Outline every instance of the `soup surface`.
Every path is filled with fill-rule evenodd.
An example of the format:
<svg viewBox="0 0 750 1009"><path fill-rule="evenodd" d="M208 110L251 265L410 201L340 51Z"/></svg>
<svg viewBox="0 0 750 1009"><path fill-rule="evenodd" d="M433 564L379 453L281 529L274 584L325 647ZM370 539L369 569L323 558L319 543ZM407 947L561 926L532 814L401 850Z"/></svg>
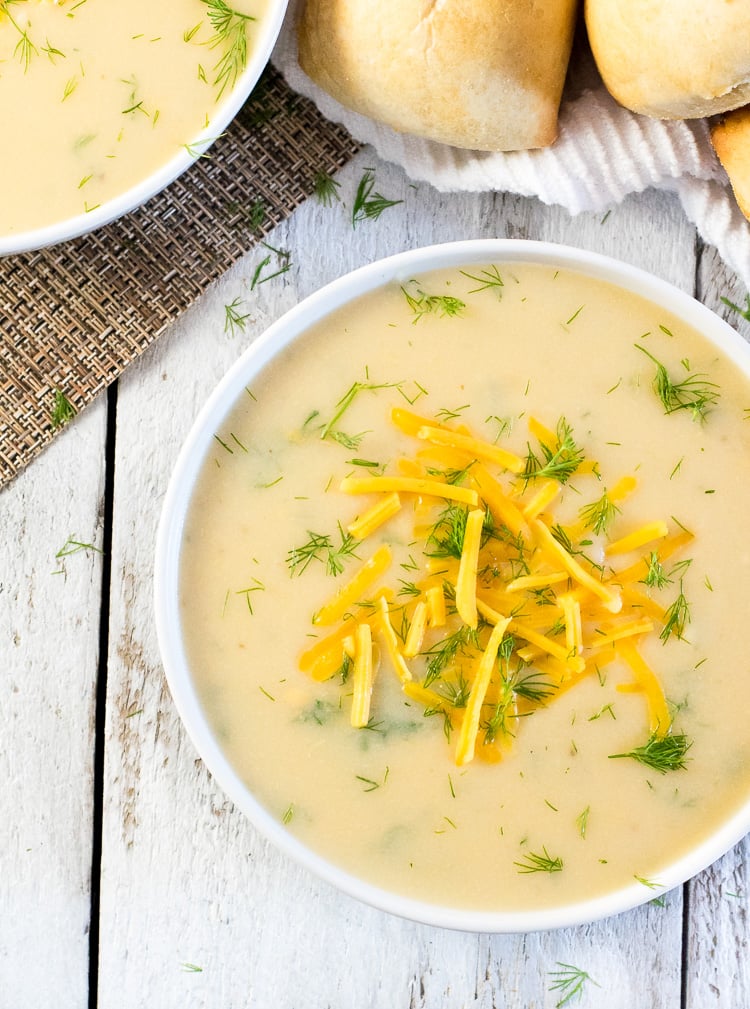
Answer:
<svg viewBox="0 0 750 1009"><path fill-rule="evenodd" d="M202 471L186 524L180 576L184 639L199 694L230 762L268 809L311 848L370 883L425 901L483 910L556 906L639 882L658 895L661 871L746 800L750 791L749 670L742 626L750 590L750 550L745 533L746 496L750 481L750 388L746 377L699 334L647 301L581 275L535 264L495 264L427 275L381 289L334 313L266 367L223 425Z"/></svg>
<svg viewBox="0 0 750 1009"><path fill-rule="evenodd" d="M218 103L229 93L251 50L260 19L267 12L268 0L172 0L168 4L144 0L0 0L0 114L8 152L3 169L6 197L0 205L0 235L8 235L58 222L90 211L142 181L191 144L216 113Z"/></svg>

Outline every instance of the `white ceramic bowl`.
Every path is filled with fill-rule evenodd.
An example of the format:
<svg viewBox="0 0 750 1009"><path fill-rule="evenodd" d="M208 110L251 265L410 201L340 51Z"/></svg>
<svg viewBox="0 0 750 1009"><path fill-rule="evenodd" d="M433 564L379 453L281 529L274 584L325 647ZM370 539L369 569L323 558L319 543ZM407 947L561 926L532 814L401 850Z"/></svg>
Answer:
<svg viewBox="0 0 750 1009"><path fill-rule="evenodd" d="M178 582L183 529L194 486L217 431L245 389L273 357L304 334L315 323L348 302L391 281L402 283L427 271L475 264L525 262L565 267L624 288L658 304L699 331L725 352L750 379L750 349L737 333L704 306L667 283L633 267L592 253L553 244L508 240L477 240L436 246L408 252L369 265L335 281L302 302L269 328L239 359L212 394L195 423L182 449L164 503L156 551L155 599L158 635L167 676L178 711L201 756L220 786L271 842L315 873L347 893L381 909L420 922L457 929L486 932L522 932L574 925L625 911L654 897L639 881L599 898L546 909L525 912L475 911L432 905L385 891L348 874L308 849L260 804L224 756L197 695L181 637ZM750 830L750 800L707 839L659 874L660 885L666 890L679 885L712 863Z"/></svg>
<svg viewBox="0 0 750 1009"><path fill-rule="evenodd" d="M120 194L88 212L32 230L5 235L0 234L0 256L35 250L66 241L102 227L140 206L164 189L195 162L195 156L189 152L186 145L160 168ZM218 104L215 112L203 129L193 138L189 146L192 151L205 153L239 111L253 90L267 63L284 19L288 0L270 0L267 14L259 21L254 43L248 54L247 65L231 89Z"/></svg>

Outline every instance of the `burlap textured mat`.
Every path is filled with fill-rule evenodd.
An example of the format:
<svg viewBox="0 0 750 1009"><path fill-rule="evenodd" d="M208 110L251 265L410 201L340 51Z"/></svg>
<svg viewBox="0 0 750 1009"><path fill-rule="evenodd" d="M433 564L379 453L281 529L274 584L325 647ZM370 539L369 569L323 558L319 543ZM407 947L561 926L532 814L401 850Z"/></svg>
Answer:
<svg viewBox="0 0 750 1009"><path fill-rule="evenodd" d="M64 425L67 401L77 412L90 402L223 272L313 192L316 174L338 170L356 151L358 146L344 130L323 119L312 104L291 92L277 73L269 68L233 124L211 149L211 158L200 159L190 170L141 209L95 233L47 250L0 258L0 485L10 480Z"/></svg>

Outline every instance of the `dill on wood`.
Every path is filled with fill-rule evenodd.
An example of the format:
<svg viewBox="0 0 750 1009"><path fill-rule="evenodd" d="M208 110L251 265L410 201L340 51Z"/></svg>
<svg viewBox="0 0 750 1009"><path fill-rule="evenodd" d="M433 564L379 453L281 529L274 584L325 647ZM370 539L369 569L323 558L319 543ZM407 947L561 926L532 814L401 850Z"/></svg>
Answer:
<svg viewBox="0 0 750 1009"><path fill-rule="evenodd" d="M739 315L745 320L750 321L750 294L746 294L745 299L746 303L744 308L742 308L727 298L723 296L720 299L724 304Z"/></svg>
<svg viewBox="0 0 750 1009"><path fill-rule="evenodd" d="M637 343L633 345L647 356L656 366L656 372L653 381L653 388L667 415L683 410L689 411L693 419L703 422L712 408L716 405L720 397L717 384L710 381L704 373L690 373L681 381L674 381L663 364L641 345Z"/></svg>
<svg viewBox="0 0 750 1009"><path fill-rule="evenodd" d="M224 333L233 337L239 332L243 332L250 317L250 313L241 310L246 307L241 298L237 297L231 303L224 306L225 310Z"/></svg>
<svg viewBox="0 0 750 1009"><path fill-rule="evenodd" d="M688 737L684 734L667 735L661 738L654 732L644 745L627 752L610 755L610 759L631 758L663 774L668 771L686 769L686 755L692 744Z"/></svg>
<svg viewBox="0 0 750 1009"><path fill-rule="evenodd" d="M581 995L583 987L588 981L599 987L598 983L585 971L573 965L557 962L558 970L549 972L550 977L554 979L549 986L549 991L559 992L563 997L555 1004L555 1009L561 1009L575 997Z"/></svg>
<svg viewBox="0 0 750 1009"><path fill-rule="evenodd" d="M377 220L384 210L404 202L401 200L389 200L379 193L374 191L375 181L374 169L366 168L356 190L352 211L352 224L355 228L358 222L369 220Z"/></svg>

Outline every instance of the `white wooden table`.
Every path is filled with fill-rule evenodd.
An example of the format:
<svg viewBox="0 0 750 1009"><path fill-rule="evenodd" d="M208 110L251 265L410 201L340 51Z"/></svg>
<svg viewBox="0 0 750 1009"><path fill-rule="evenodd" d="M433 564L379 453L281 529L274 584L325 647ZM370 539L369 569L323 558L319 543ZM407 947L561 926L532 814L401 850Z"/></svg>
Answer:
<svg viewBox="0 0 750 1009"><path fill-rule="evenodd" d="M463 935L413 924L361 905L329 888L270 847L212 782L178 720L161 668L152 615L152 570L155 534L162 499L181 440L207 394L245 346L285 310L327 281L380 256L439 241L494 235L549 240L602 251L646 268L691 293L750 332L750 327L720 304L721 294L744 304L744 292L710 248L703 247L672 196L645 192L607 214L571 218L561 210L507 195L441 195L364 152L339 175L343 205L326 208L312 199L270 237L270 245L290 251L292 269L250 291L252 277L266 250L253 251L210 291L102 398L84 413L0 497L0 1009L177 1009L185 1006L212 1009L470 1009L554 1007L563 996L550 988L560 963L576 965L594 978L570 1004L611 1009L748 1009L750 998L748 897L750 848L747 840L702 875L653 905L586 927L529 935ZM348 209L365 165L375 167L377 190L403 203L352 230ZM225 306L239 297L249 313L243 332L225 333ZM97 545L61 558L55 556L69 539Z"/></svg>

